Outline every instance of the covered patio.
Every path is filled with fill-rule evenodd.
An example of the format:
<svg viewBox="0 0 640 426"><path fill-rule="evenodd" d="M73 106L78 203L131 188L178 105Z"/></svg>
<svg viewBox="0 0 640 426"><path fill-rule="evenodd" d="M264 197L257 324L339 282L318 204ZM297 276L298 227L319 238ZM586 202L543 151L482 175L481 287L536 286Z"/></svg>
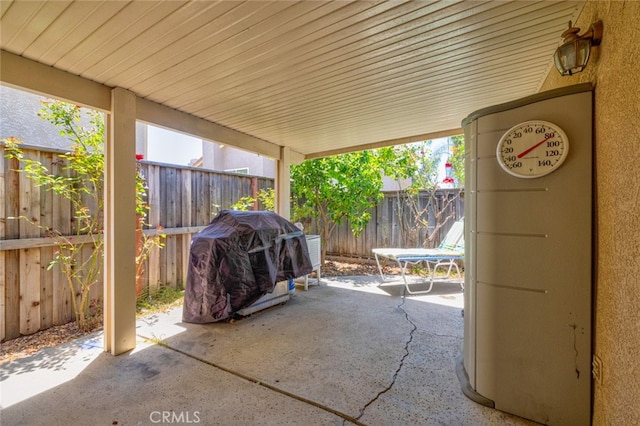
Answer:
<svg viewBox="0 0 640 426"><path fill-rule="evenodd" d="M577 18L583 3L571 1L549 3L457 2L241 2L177 1L165 2L1 1L0 22L2 26L0 82L107 112L109 118L105 150L105 349L116 356L135 347L134 241L135 227L135 124L137 120L258 153L277 160L276 212L287 219L290 214L290 166L305 159L459 134L461 119L475 109L533 94L539 89L564 26ZM514 67L502 67L507 58L513 58ZM27 283L35 296L36 282ZM519 55L526 50L526 61Z"/></svg>
<svg viewBox="0 0 640 426"><path fill-rule="evenodd" d="M534 423L474 403L461 393L454 366L462 345L462 294L457 282L439 283L430 295L402 297L404 287L401 280L380 286L380 278L376 276L323 278L323 285L298 292L284 305L276 306L236 322L201 325L182 323L180 308L138 320L136 332L138 343L134 351L115 358L101 351L101 332L57 348L51 348L8 365L3 374L3 423L36 425L79 424L147 424L162 423L163 416L173 416L174 423L225 424L387 425L391 424L526 425Z"/></svg>
<svg viewBox="0 0 640 426"><path fill-rule="evenodd" d="M304 159L459 134L461 120L474 110L577 83L594 83L593 310L593 352L603 369L592 387L592 423L597 424L626 424L640 421L640 370L637 355L640 351L638 242L640 238L640 168L627 166L639 163L640 78L633 58L640 56L640 3L632 1L549 1L337 2L37 1L1 0L0 5L0 83L104 111L109 118L106 152L106 230L104 336L89 342L95 361L77 379L12 405L10 414L45 423L51 406L68 392L96 393L90 404L74 406L86 421L98 406L147 411L179 410L180 405L153 406L154 389L169 389L178 402L189 402L177 384L191 385L184 375L191 367L206 374L208 363L251 354L228 345L222 358L201 346L216 327L195 326L167 338L170 344L184 339L185 354L165 347L139 344L141 331L135 321L134 212L136 120L252 151L278 160L277 212L289 216L289 166ZM402 369L395 382L420 380L411 397L394 399L394 409L385 404L391 394L375 395L390 384L408 339L418 339L402 309L416 323L429 327L429 313L443 308L414 310L426 304L412 299L400 307L401 299L350 293L384 302L376 312L354 311L369 321L351 337L385 332L380 315L394 325L383 334L398 345L374 347L361 365L370 365L360 376L368 385L358 389L320 389L340 363L308 365L327 361L320 352L307 353L306 373L314 375L315 394L309 393L283 365L303 362L294 338L288 338L277 361L289 375L258 376L256 382L274 384L284 380L283 389L345 414L338 415L318 406L281 422L320 421L322 415L330 424L356 420L366 406L360 422L375 424L374 413L399 419L413 412L404 401L420 400L436 414L439 405L424 402L436 392L455 414L460 406L486 414L486 423L500 423L507 417L475 405L447 384L423 395L425 385L440 374L453 375L451 352L430 364L426 358L433 346L419 344L404 361L416 363L415 376ZM570 19L584 31L596 20L604 22L604 38L583 72L562 78L553 67L553 54ZM33 321L38 321L39 273L21 281L20 296L33 303ZM322 334L331 322L304 326L317 331L315 349L338 348L339 336ZM0 300L5 300L3 279L17 273L6 269L4 254L0 253ZM227 381L233 413L246 413L237 402L241 391ZM300 297L311 305L322 292L340 292L332 287L322 287ZM277 312L295 311L298 301L259 317L278 322ZM451 418L434 423L475 424L472 417ZM60 369L71 360L63 352L83 354L72 347L62 349ZM280 407L302 403L298 397L276 400ZM273 390L252 382L233 383L262 391ZM391 352L395 359L384 369L376 365ZM448 341L445 335L438 345L460 345L461 337ZM335 303L346 312L355 308L339 304L350 297L336 297ZM100 404L107 390L117 404ZM158 367L145 368L146 358L156 358ZM344 325L359 318L345 313ZM198 397L210 402L209 388ZM5 305L0 302L0 318L6 317ZM23 366L28 371L37 370L37 363ZM0 221L0 239L5 237L4 223ZM443 368L426 371L432 363ZM143 378L155 385L144 388Z"/></svg>

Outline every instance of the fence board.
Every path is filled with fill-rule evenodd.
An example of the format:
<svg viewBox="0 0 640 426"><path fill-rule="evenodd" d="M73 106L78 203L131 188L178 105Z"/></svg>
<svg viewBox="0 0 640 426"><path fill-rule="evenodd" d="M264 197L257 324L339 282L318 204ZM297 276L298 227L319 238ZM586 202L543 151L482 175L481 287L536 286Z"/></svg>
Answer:
<svg viewBox="0 0 640 426"><path fill-rule="evenodd" d="M163 280L165 284L173 288L177 287L176 286L176 270L177 240L178 236L168 236L166 239L166 244L163 250L166 258L165 261L165 272L166 276L164 280Z"/></svg>
<svg viewBox="0 0 640 426"><path fill-rule="evenodd" d="M160 214L161 209L160 202L160 167L156 165L148 165L145 172L147 183L149 189L147 195L147 203L149 207L147 218L147 222L151 228L155 228L159 227L161 223ZM150 250L145 266L143 282L143 290L147 289L149 294L155 294L158 289L158 284L160 280L159 273L160 253L160 249L155 247Z"/></svg>
<svg viewBox="0 0 640 426"><path fill-rule="evenodd" d="M20 251L20 333L24 335L33 334L39 330L41 321L40 314L40 249L26 249Z"/></svg>
<svg viewBox="0 0 640 426"><path fill-rule="evenodd" d="M200 201L201 218L199 223L204 222L210 222L212 215L213 204L216 204L218 210L222 209L224 201L218 185L219 185L220 176L204 175L202 182L203 188L201 189L202 197Z"/></svg>
<svg viewBox="0 0 640 426"><path fill-rule="evenodd" d="M166 227L175 227L179 221L178 214L179 209L177 203L180 198L179 187L176 183L176 169L172 168L165 168L165 183L161 188L166 195L166 203L164 207L166 216L164 223Z"/></svg>
<svg viewBox="0 0 640 426"><path fill-rule="evenodd" d="M91 285L88 297L90 302L97 303L101 303L103 296L103 286L101 285L103 281L100 273L96 277L96 283ZM82 249L82 262L90 262L90 259L93 254L93 248L90 244L85 244Z"/></svg>
<svg viewBox="0 0 640 426"><path fill-rule="evenodd" d="M166 188L167 180L167 175L166 168L159 168L159 180L157 189L159 193L159 203L160 223L167 223L167 191L163 189Z"/></svg>
<svg viewBox="0 0 640 426"><path fill-rule="evenodd" d="M221 197L221 209L227 209L234 203L230 201L233 198L232 189L228 187L230 180L230 175L222 175L219 177L220 181L218 184L218 188L220 189Z"/></svg>
<svg viewBox="0 0 640 426"><path fill-rule="evenodd" d="M157 247L153 247L150 251L146 267L145 268L145 274L147 286L150 294L154 294L158 291L160 280L159 270L160 256L160 251L161 249Z"/></svg>
<svg viewBox="0 0 640 426"><path fill-rule="evenodd" d="M149 207L147 218L148 225L153 228L160 226L160 191L155 189L160 188L159 177L159 166L150 165L146 173L147 184L149 188L147 196L147 203Z"/></svg>
<svg viewBox="0 0 640 426"><path fill-rule="evenodd" d="M5 339L11 339L20 336L20 271L19 250L12 250L5 253Z"/></svg>
<svg viewBox="0 0 640 426"><path fill-rule="evenodd" d="M168 241L170 237L165 238L165 245L163 249L159 251L158 274L158 286L160 286L167 283L167 252L166 248L167 248Z"/></svg>
<svg viewBox="0 0 640 426"><path fill-rule="evenodd" d="M40 249L41 262L40 273L40 313L41 317L40 328L45 329L51 327L53 324L53 274L51 270L48 270L48 266L51 262L53 258L53 247L45 247Z"/></svg>
<svg viewBox="0 0 640 426"><path fill-rule="evenodd" d="M40 314L41 318L40 327L45 330L53 325L53 288L52 271L47 269L53 258L53 247L44 247L40 249L41 262L40 281ZM47 229L54 229L54 195L52 191L40 190L40 211L41 225ZM51 173L54 168L56 161L56 156L51 152L41 152L41 162ZM46 232L42 234L46 235Z"/></svg>
<svg viewBox="0 0 640 426"><path fill-rule="evenodd" d="M182 226L191 226L192 222L192 199L191 170L181 170L181 190L182 194L181 199L181 209L182 209L180 222Z"/></svg>
<svg viewBox="0 0 640 426"><path fill-rule="evenodd" d="M198 189L199 187L198 182L199 176L199 172L193 171L191 173L191 219L190 221L191 225L199 223L197 215L198 215L198 211L197 207L196 202L198 195Z"/></svg>
<svg viewBox="0 0 640 426"><path fill-rule="evenodd" d="M378 247L408 247L437 246L454 221L464 216L464 204L459 195L459 190L437 190L433 201L431 194L427 192L421 193L418 199L419 206L423 208L428 207L430 212L428 220L431 225L429 231L434 233L433 241L427 241L427 231L423 229L415 230L415 220L406 207L406 198L404 194L390 193L385 193L385 197L374 207L370 209L371 219L358 238L353 237L350 224L346 222L337 227L330 241L322 243L327 245L327 255L358 258L370 258L372 249ZM443 211L442 219L451 216L444 224L437 220L434 213L439 210ZM313 224L311 229L317 232L317 224ZM436 203L435 208L431 208L430 203ZM451 201L448 205L447 200Z"/></svg>
<svg viewBox="0 0 640 426"><path fill-rule="evenodd" d="M204 194L207 198L208 202L207 207L208 205L207 213L203 216L203 220L207 219L207 217L210 221L213 217L212 213L216 213L221 210L225 208L224 203L224 194L222 191L222 180L224 179L224 175L220 176L210 176L206 184L208 187L203 189ZM212 200L216 200L215 202Z"/></svg>
<svg viewBox="0 0 640 426"><path fill-rule="evenodd" d="M196 223L205 223L209 217L212 202L210 198L210 190L209 192L210 184L210 176L203 172L199 172L197 182L198 186L196 194L195 205L197 213Z"/></svg>
<svg viewBox="0 0 640 426"><path fill-rule="evenodd" d="M70 235L72 231L74 222L71 202L67 198L61 197L53 197L53 206L52 210L57 217L53 220L56 229L64 235ZM68 177L72 176L70 170L65 170L63 162L60 160L52 163L52 173L61 176Z"/></svg>
<svg viewBox="0 0 640 426"><path fill-rule="evenodd" d="M5 192L5 212L6 216L5 227L5 238L19 238L20 236L19 220L15 219L15 217L20 216L20 196L19 173L15 172L19 167L19 164L17 160L8 160L6 161ZM14 219L7 219L12 216Z"/></svg>
<svg viewBox="0 0 640 426"><path fill-rule="evenodd" d="M181 257L181 263L180 284L183 289L186 284L189 264L190 252L190 248L191 238L193 234L185 234L180 237L182 246Z"/></svg>
<svg viewBox="0 0 640 426"><path fill-rule="evenodd" d="M19 220L20 238L38 237L42 235L38 226L40 223L40 189L33 181L29 179L25 173L19 173L19 193L20 215L27 218L27 220ZM24 158L37 161L40 160L40 156L37 152L29 151L25 151Z"/></svg>
<svg viewBox="0 0 640 426"><path fill-rule="evenodd" d="M73 319L72 308L70 300L70 293L66 285L66 280L63 276L58 265L56 265L51 269L52 277L52 316L51 321L53 325L58 325L65 324ZM75 226L73 225L74 221L71 202L66 198L57 196L52 198L53 223L54 228L64 235L70 235ZM70 170L65 170L65 165L63 160L57 158L52 162L51 169L51 173L57 175L67 177L71 176ZM52 254L56 256L56 248L52 248Z"/></svg>
<svg viewBox="0 0 640 426"><path fill-rule="evenodd" d="M72 309L70 301L70 293L64 275L60 272L60 268L58 265L54 265L52 269L53 275L52 281L53 291L52 298L53 304L52 321L54 325L60 325L69 322L72 318Z"/></svg>
<svg viewBox="0 0 640 426"><path fill-rule="evenodd" d="M40 248L20 250L20 333L24 335L32 334L40 329ZM27 220L20 220L20 237L41 237L41 231L37 226L41 224L40 217L40 188L23 173L20 173L19 181L20 189L20 214L27 218ZM28 151L23 154L26 159L40 161L40 153L32 151Z"/></svg>

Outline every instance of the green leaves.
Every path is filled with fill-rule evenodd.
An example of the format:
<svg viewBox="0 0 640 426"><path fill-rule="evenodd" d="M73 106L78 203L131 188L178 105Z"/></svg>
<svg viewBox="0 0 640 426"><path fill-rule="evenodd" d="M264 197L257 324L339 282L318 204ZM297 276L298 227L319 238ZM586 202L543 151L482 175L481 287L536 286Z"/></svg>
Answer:
<svg viewBox="0 0 640 426"><path fill-rule="evenodd" d="M464 186L465 176L465 146L464 135L458 135L450 138L453 145L452 151L452 155L450 158L450 162L453 168L453 173L455 177L458 181L458 186L460 187Z"/></svg>
<svg viewBox="0 0 640 426"><path fill-rule="evenodd" d="M453 152L449 154L448 145L438 150L433 150L433 143L428 141L412 144L358 152L306 161L291 168L292 192L294 198L293 215L294 220L303 222L315 217L319 232L325 242L330 238L335 227L348 220L354 235L358 236L365 228L371 218L369 212L382 197L383 174L395 180L411 179L412 185L407 191L409 196L405 204L414 200L419 191L434 191L439 188L438 171L442 155L448 154L454 175L462 183L464 178L464 139L462 135L449 140L453 145ZM421 213L416 215L419 226L428 227L427 216Z"/></svg>
<svg viewBox="0 0 640 426"><path fill-rule="evenodd" d="M381 193L382 181L380 164L375 156L369 151L360 152L306 161L299 165L292 167L293 193L295 198L301 202L295 203L294 217L300 218L321 216L338 226L344 218L357 225L354 229L355 234L361 232L367 220L366 209L377 201Z"/></svg>
<svg viewBox="0 0 640 426"><path fill-rule="evenodd" d="M37 115L55 126L61 135L68 137L71 142L69 151L58 156L58 163L51 171L38 161L26 157L18 145L22 142L14 138L4 140L6 157L18 160L21 165L20 171L37 185L55 193L68 200L74 217L73 230L74 236L64 235L58 230L45 228L31 221L34 226L39 226L48 234L56 239L57 249L53 260L47 268L58 267L67 280L76 319L81 328L88 324L88 315L89 293L91 286L98 281L102 267L103 250L104 186L104 116L100 112L85 110L77 105L57 101L55 102L42 102L43 106ZM136 180L136 211L143 220L146 216L148 207L145 202L147 188L145 179L139 169ZM143 242L142 249L136 254L137 272L152 247L163 247L164 233L149 238L140 233ZM91 249L89 257L85 254L83 247L87 243ZM82 122L90 124L83 128Z"/></svg>
<svg viewBox="0 0 640 426"><path fill-rule="evenodd" d="M262 204L263 209L267 211L275 211L275 193L273 188L264 188L257 192L257 198ZM245 196L240 198L237 202L230 206L231 210L245 211L249 211L255 202L256 198L249 196Z"/></svg>
<svg viewBox="0 0 640 426"><path fill-rule="evenodd" d="M378 150L358 152L306 161L291 168L292 190L294 201L293 219L304 222L316 217L320 235L324 241L328 240L337 226L345 220L349 221L354 236L360 235L371 218L369 211L383 196L381 190L383 185L382 173L390 163L405 161L392 147ZM323 260L327 244L323 244Z"/></svg>

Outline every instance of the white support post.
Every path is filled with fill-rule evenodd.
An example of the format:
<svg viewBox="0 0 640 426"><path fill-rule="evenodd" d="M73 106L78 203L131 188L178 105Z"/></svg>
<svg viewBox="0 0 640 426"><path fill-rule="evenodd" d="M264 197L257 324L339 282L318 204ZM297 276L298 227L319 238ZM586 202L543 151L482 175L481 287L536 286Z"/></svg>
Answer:
<svg viewBox="0 0 640 426"><path fill-rule="evenodd" d="M280 158L277 162L277 173L275 183L276 211L278 214L286 219L290 219L290 200L291 192L290 177L291 155L291 151L289 147L281 147Z"/></svg>
<svg viewBox="0 0 640 426"><path fill-rule="evenodd" d="M105 350L116 356L136 347L136 324L135 309L136 297L135 274L135 232L136 224L135 201L135 188L136 166L135 160L136 132L136 95L126 90L116 87L112 92L111 111L105 148L105 284L104 297L105 305L104 312Z"/></svg>

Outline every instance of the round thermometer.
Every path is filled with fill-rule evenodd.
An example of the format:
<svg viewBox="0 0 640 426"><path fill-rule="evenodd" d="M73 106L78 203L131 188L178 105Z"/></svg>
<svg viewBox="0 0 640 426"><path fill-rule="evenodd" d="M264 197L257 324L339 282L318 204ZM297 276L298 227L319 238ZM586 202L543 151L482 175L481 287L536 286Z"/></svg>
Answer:
<svg viewBox="0 0 640 426"><path fill-rule="evenodd" d="M496 150L497 161L508 174L521 178L535 178L547 175L560 167L566 158L569 148L568 139L564 131L553 123L537 120L532 120L515 125L504 134L499 141Z"/></svg>

